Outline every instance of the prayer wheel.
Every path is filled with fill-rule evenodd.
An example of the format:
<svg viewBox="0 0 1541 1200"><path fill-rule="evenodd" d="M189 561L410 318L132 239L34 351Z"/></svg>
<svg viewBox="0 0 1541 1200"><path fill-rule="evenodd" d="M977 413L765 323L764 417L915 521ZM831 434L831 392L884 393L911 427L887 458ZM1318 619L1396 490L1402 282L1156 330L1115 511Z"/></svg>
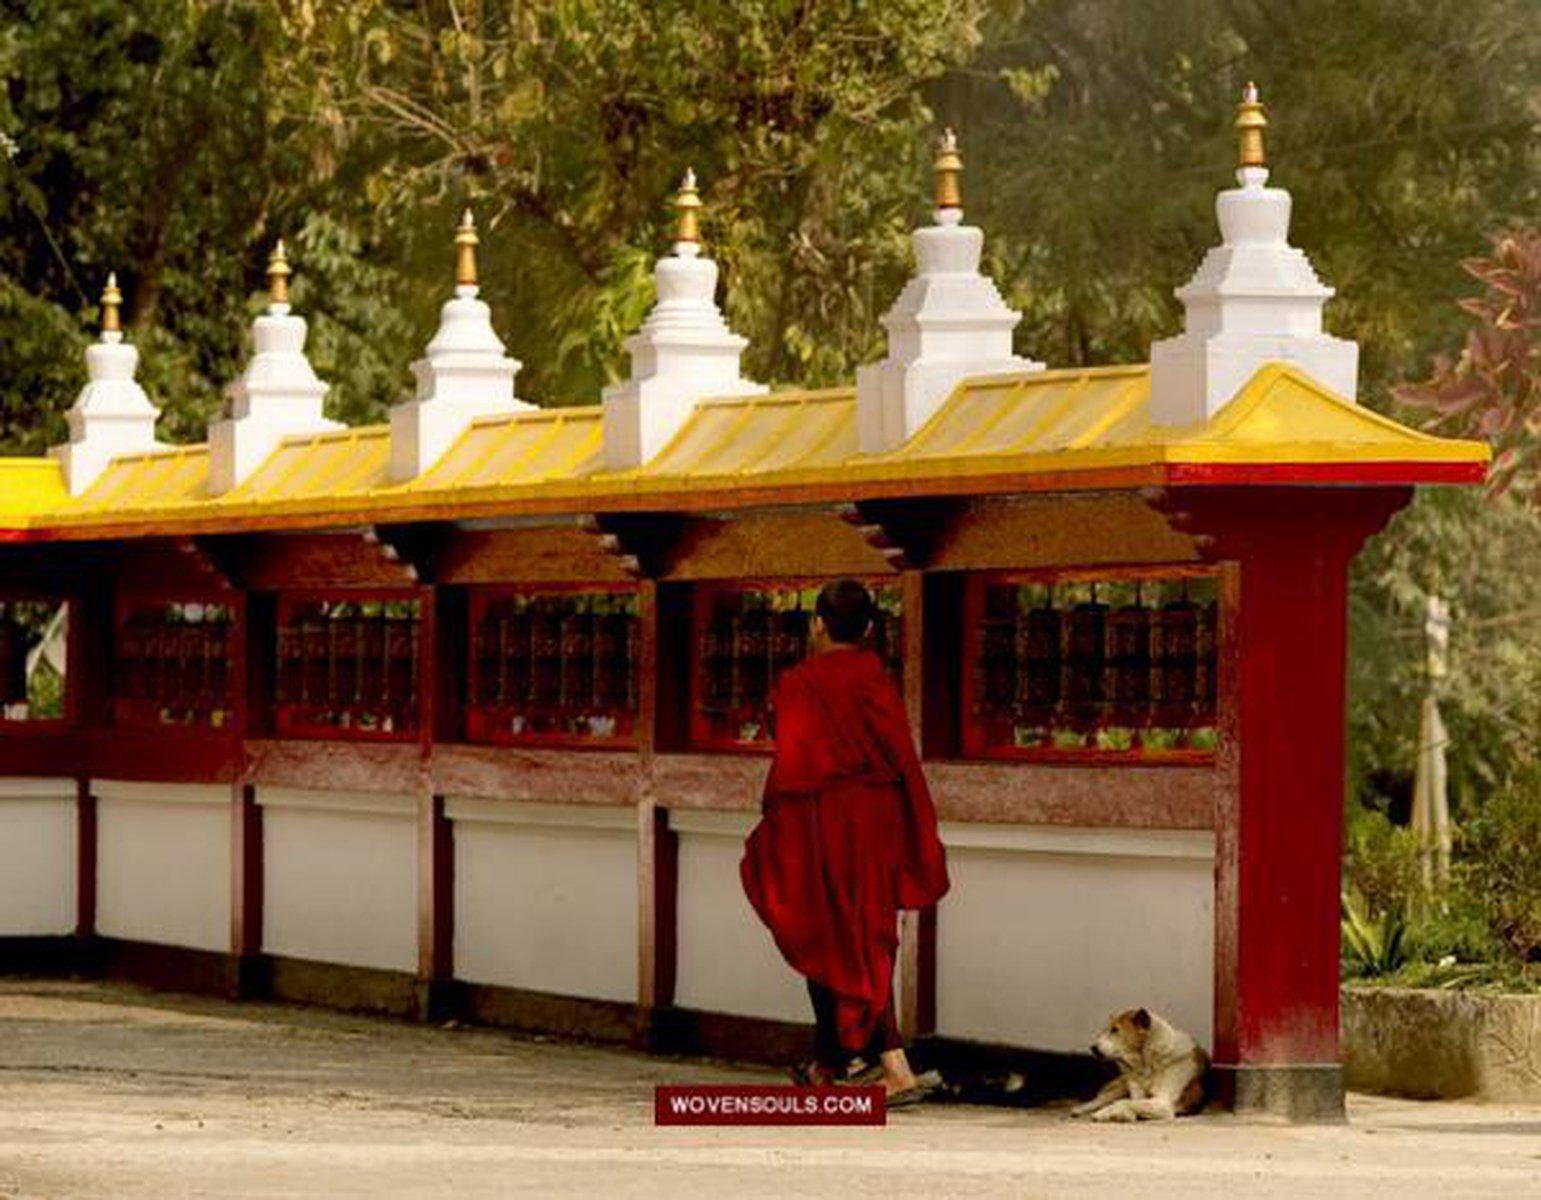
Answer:
<svg viewBox="0 0 1541 1200"><path fill-rule="evenodd" d="M1104 694L1107 704L1108 719L1113 725L1137 728L1147 722L1150 713L1151 635L1151 611L1139 602L1137 597L1135 602L1121 606L1107 614L1107 655L1104 676Z"/></svg>
<svg viewBox="0 0 1541 1200"><path fill-rule="evenodd" d="M621 612L608 612L596 617L593 650L593 701L596 706L607 708L630 708L634 665L632 654L632 630L635 620L628 614Z"/></svg>
<svg viewBox="0 0 1541 1200"><path fill-rule="evenodd" d="M418 687L418 621L414 616L388 616L385 621L386 638L387 684L384 708L400 727L415 724Z"/></svg>
<svg viewBox="0 0 1541 1200"><path fill-rule="evenodd" d="M1016 709L1019 720L1030 727L1039 728L1050 725L1061 695L1063 621L1061 612L1053 607L1051 594L1041 606L1029 610L1017 623L1017 648L1018 670L1016 697Z"/></svg>
<svg viewBox="0 0 1541 1200"><path fill-rule="evenodd" d="M1108 606L1096 600L1094 587L1091 599L1076 605L1068 614L1065 658L1063 674L1063 701L1071 726L1084 731L1095 729L1104 719L1104 673L1106 658L1106 629L1108 621Z"/></svg>
<svg viewBox="0 0 1541 1200"><path fill-rule="evenodd" d="M702 711L710 715L725 714L733 705L734 681L733 657L737 634L737 617L728 613L720 613L711 620L702 639L701 656L701 685L698 703Z"/></svg>
<svg viewBox="0 0 1541 1200"><path fill-rule="evenodd" d="M561 618L548 603L541 602L531 610L531 671L528 701L537 708L553 708L559 703L561 688L560 656L562 641Z"/></svg>
<svg viewBox="0 0 1541 1200"><path fill-rule="evenodd" d="M1152 718L1156 725L1165 728L1186 728L1193 719L1198 683L1198 607L1185 597L1166 604L1154 614L1152 648L1154 692Z"/></svg>
<svg viewBox="0 0 1541 1200"><path fill-rule="evenodd" d="M565 710L581 709L592 705L594 697L594 634L595 618L591 612L572 610L572 601L567 601L569 611L561 618L560 674L561 678L559 706Z"/></svg>
<svg viewBox="0 0 1541 1200"><path fill-rule="evenodd" d="M769 694L770 676L771 613L765 605L763 595L754 600L754 606L743 613L740 619L734 648L735 686L734 707L741 710L756 710L762 707Z"/></svg>

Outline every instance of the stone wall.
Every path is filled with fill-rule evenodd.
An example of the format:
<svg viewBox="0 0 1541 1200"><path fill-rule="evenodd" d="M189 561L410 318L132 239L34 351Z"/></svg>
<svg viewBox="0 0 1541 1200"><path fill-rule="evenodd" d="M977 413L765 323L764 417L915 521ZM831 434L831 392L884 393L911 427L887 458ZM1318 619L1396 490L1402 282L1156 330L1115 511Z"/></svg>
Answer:
<svg viewBox="0 0 1541 1200"><path fill-rule="evenodd" d="M1426 1099L1468 1097L1499 1101L1541 1102L1541 995L1494 994L1428 989L1346 987L1342 997L1342 1051L1348 1088Z"/></svg>

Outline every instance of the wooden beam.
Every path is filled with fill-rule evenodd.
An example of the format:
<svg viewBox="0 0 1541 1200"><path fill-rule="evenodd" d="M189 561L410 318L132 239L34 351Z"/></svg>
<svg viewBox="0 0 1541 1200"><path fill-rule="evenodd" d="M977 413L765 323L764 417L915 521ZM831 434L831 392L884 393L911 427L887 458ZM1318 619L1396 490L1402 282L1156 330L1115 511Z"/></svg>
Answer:
<svg viewBox="0 0 1541 1200"><path fill-rule="evenodd" d="M637 881L637 947L638 993L633 1041L641 1047L654 1048L661 1036L659 1014L673 1005L677 970L678 837L670 826L668 810L659 804L645 772L657 754L660 710L659 675L661 667L662 617L658 582L646 578L639 584L638 603L639 632L638 661L638 760L644 771L635 790L638 840Z"/></svg>
<svg viewBox="0 0 1541 1200"><path fill-rule="evenodd" d="M98 819L96 798L92 793L89 779L83 777L76 779L76 937L86 940L96 935L97 905Z"/></svg>
<svg viewBox="0 0 1541 1200"><path fill-rule="evenodd" d="M820 506L776 511L766 510L693 518L685 522L665 575L670 581L881 576L895 569L892 562L864 539L858 530L838 518L830 506Z"/></svg>
<svg viewBox="0 0 1541 1200"><path fill-rule="evenodd" d="M237 561L233 567L248 588L256 590L284 590L337 587L400 587L418 584L416 567L401 559L397 551L380 543L373 526L332 533L299 532L290 534L259 534L241 538L232 551Z"/></svg>
<svg viewBox="0 0 1541 1200"><path fill-rule="evenodd" d="M576 520L568 519L514 528L482 529L455 528L444 533L436 558L437 584L484 584L601 583L624 582L635 578L624 571L615 556L603 550L593 533L580 528Z"/></svg>
<svg viewBox="0 0 1541 1200"><path fill-rule="evenodd" d="M677 962L678 836L670 826L668 811L658 805L650 792L637 804L638 836L638 983L637 1017L634 1041L643 1048L654 1048L663 1032L659 1016L674 1004Z"/></svg>
<svg viewBox="0 0 1541 1200"><path fill-rule="evenodd" d="M416 986L418 1019L429 1021L442 1020L453 1014L454 854L452 825L445 812L445 797L426 791L419 793L417 816L417 906L418 954Z"/></svg>
<svg viewBox="0 0 1541 1200"><path fill-rule="evenodd" d="M233 999L242 999L260 995L262 990L260 979L264 926L264 834L261 809L256 801L255 788L242 778L232 784L231 841L231 957L230 990Z"/></svg>

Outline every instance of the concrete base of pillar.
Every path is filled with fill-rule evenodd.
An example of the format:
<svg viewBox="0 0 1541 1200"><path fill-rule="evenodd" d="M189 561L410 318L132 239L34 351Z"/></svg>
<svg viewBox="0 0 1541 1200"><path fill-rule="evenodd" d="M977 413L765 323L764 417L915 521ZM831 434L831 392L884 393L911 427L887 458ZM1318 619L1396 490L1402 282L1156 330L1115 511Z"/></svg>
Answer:
<svg viewBox="0 0 1541 1200"><path fill-rule="evenodd" d="M1320 1064L1256 1065L1215 1065L1212 1069L1216 1101L1240 1115L1270 1115L1301 1123L1339 1123L1346 1120L1343 1068L1339 1063Z"/></svg>
<svg viewBox="0 0 1541 1200"><path fill-rule="evenodd" d="M463 1004L461 984L452 979L419 977L415 983L415 1018L421 1022L439 1023L458 1018L462 1015Z"/></svg>

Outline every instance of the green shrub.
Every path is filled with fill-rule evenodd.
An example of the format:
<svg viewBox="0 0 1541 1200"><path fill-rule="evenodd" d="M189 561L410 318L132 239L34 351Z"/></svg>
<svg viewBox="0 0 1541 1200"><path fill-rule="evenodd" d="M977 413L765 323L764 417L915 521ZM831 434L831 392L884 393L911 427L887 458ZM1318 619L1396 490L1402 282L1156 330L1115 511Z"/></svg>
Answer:
<svg viewBox="0 0 1541 1200"><path fill-rule="evenodd" d="M1344 974L1364 976L1379 976L1391 974L1405 965L1407 958L1405 941L1407 925L1400 909L1392 906L1373 913L1363 898L1344 890L1341 899L1341 930Z"/></svg>
<svg viewBox="0 0 1541 1200"><path fill-rule="evenodd" d="M1517 772L1507 785L1489 796L1479 811L1458 830L1460 886L1484 917L1490 930L1521 963L1541 959L1541 765L1533 764Z"/></svg>
<svg viewBox="0 0 1541 1200"><path fill-rule="evenodd" d="M1355 804L1350 806L1346 834L1345 889L1362 900L1365 908L1371 912L1397 911L1406 914L1421 893L1422 879L1417 840L1409 829L1395 825L1381 812Z"/></svg>

